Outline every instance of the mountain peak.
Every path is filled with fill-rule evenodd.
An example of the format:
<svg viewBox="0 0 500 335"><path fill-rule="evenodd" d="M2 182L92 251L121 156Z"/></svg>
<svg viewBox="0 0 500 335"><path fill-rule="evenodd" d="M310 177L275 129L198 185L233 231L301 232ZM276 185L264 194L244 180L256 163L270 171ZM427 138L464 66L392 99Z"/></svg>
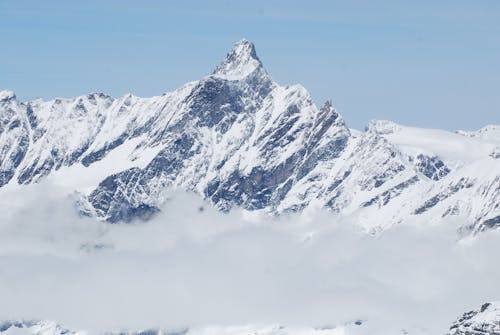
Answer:
<svg viewBox="0 0 500 335"><path fill-rule="evenodd" d="M256 53L255 48L253 43L245 39L242 39L234 44L231 50L227 55L224 61L217 67L213 73L213 75L230 80L238 80L243 78L254 72L257 69L262 67L262 64Z"/></svg>
<svg viewBox="0 0 500 335"><path fill-rule="evenodd" d="M335 110L335 109L331 100L326 100L321 109L322 110Z"/></svg>
<svg viewBox="0 0 500 335"><path fill-rule="evenodd" d="M401 130L401 126L391 121L385 120L370 120L367 127L364 129L368 132L376 133L382 135L392 134Z"/></svg>
<svg viewBox="0 0 500 335"><path fill-rule="evenodd" d="M16 96L14 92L10 90L1 90L0 93L0 101L4 101L10 100L14 98L16 98Z"/></svg>

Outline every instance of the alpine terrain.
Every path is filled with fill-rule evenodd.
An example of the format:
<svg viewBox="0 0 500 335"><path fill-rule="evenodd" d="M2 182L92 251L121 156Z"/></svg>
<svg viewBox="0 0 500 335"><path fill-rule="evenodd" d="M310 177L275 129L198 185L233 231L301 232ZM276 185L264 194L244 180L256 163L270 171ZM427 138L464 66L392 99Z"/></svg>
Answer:
<svg viewBox="0 0 500 335"><path fill-rule="evenodd" d="M500 226L500 126L491 125L477 131L448 131L407 127L387 121L371 121L364 131L351 130L329 100L318 109L305 88L300 85L279 86L265 70L251 42L241 39L211 74L197 81L188 83L173 92L150 98L142 98L129 94L118 99L101 93L94 93L69 99L19 101L12 91L0 91L0 194L49 178L77 194L75 200L82 215L95 216L112 223L127 222L136 218L147 219L156 213L166 199L165 189L174 188L196 192L224 212L236 208L274 215L316 208L325 208L335 213L352 217L368 231L375 232L399 223L416 219L431 222L451 217L463 219L463 231L475 233Z"/></svg>
<svg viewBox="0 0 500 335"><path fill-rule="evenodd" d="M158 97L143 98L130 94L117 98L101 93L49 100L20 101L12 91L0 91L0 203L2 207L0 219L0 321L0 335L83 335L96 333L70 322L93 311L97 323L114 317L129 324L149 324L150 320L176 320L189 326L181 329L107 330L102 333L138 335L293 334L434 334L437 328L452 335L500 334L500 304L487 303L452 322L447 318L463 312L468 306L498 299L497 241L494 229L500 227L500 125L489 125L476 131L425 129L400 125L390 121L372 120L363 131L351 129L329 100L318 107L302 85L279 86L269 75L249 40L239 40L211 74ZM210 319L210 309L226 311L228 325L241 306L242 320L251 320L250 310L267 318L273 312L300 325L298 317L310 315L336 320L333 326L305 328L283 325L206 326L203 321L190 323L189 317ZM315 213L357 224L364 232L343 230L353 225L302 225L292 220L289 225L235 225L230 212L238 210L247 216L268 219ZM203 213L207 219L196 225L185 212L166 220L171 226L152 218L167 214L174 189L194 195L218 209ZM38 218L56 207L38 205L40 199L17 212L12 209L36 190L51 198L44 185L55 185L76 208L72 222L56 215ZM458 238L440 230L418 231L424 223L458 230ZM20 320L23 316L40 319ZM381 326L378 319L388 321Z"/></svg>

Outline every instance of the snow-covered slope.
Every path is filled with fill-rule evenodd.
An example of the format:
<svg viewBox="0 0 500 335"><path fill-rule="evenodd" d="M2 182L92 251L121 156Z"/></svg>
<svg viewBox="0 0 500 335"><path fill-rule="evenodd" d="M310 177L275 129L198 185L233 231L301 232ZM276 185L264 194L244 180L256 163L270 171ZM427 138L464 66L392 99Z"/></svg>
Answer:
<svg viewBox="0 0 500 335"><path fill-rule="evenodd" d="M466 313L456 321L453 324L450 329L449 335L500 335L500 305L497 301L492 303L485 303L478 309Z"/></svg>
<svg viewBox="0 0 500 335"><path fill-rule="evenodd" d="M299 85L281 86L274 82L262 65L251 42L243 40L237 43L211 75L185 85L175 91L151 98L140 98L130 94L117 99L98 93L73 98L44 101L19 102L13 91L0 92L0 195L22 190L24 185L48 178L71 192L78 191L81 213L103 218L111 222L128 221L135 218L147 218L154 214L165 200L165 190L172 187L193 191L212 202L216 207L224 211L235 207L272 214L318 208L325 208L342 215L353 215L366 230L376 231L415 218L431 221L454 215L465 221L464 230L475 232L500 225L500 156L497 126L490 126L476 133L464 132L454 133L438 130L405 127L386 121L372 121L364 132L351 131L329 101L318 108L305 88Z"/></svg>
<svg viewBox="0 0 500 335"><path fill-rule="evenodd" d="M488 125L476 131L470 131L458 130L457 133L458 134L472 138L476 138L478 139L496 144L500 144L500 125Z"/></svg>
<svg viewBox="0 0 500 335"><path fill-rule="evenodd" d="M74 331L63 327L55 322L51 321L32 321L24 320L22 321L6 321L0 322L0 334L3 335L85 335L86 333L82 331Z"/></svg>

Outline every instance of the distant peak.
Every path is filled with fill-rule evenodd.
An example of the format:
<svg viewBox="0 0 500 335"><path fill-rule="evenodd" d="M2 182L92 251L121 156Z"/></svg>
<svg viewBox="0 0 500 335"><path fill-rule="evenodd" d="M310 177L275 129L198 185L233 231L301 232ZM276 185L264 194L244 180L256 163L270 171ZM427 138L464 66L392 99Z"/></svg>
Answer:
<svg viewBox="0 0 500 335"><path fill-rule="evenodd" d="M324 106L320 109L323 110L335 110L335 106L334 108L332 101L331 100L327 100L323 105Z"/></svg>
<svg viewBox="0 0 500 335"><path fill-rule="evenodd" d="M1 91L0 92L0 101L5 101L17 98L14 92L10 90L3 90Z"/></svg>
<svg viewBox="0 0 500 335"><path fill-rule="evenodd" d="M401 126L391 121L385 120L373 120L369 121L368 125L365 130L368 132L376 133L382 135L392 134L401 130Z"/></svg>
<svg viewBox="0 0 500 335"><path fill-rule="evenodd" d="M246 39L243 39L235 43L233 47L224 60L214 71L212 75L231 80L239 80L249 75L257 69L263 66L256 53L254 44Z"/></svg>
<svg viewBox="0 0 500 335"><path fill-rule="evenodd" d="M327 100L320 109L320 110L322 113L326 113L330 114L333 113L339 115L334 106L331 100Z"/></svg>
<svg viewBox="0 0 500 335"><path fill-rule="evenodd" d="M231 53L235 53L242 56L247 55L253 58L254 59L259 60L255 50L255 48L254 44L250 41L246 39L241 39L241 40L235 43L232 48Z"/></svg>

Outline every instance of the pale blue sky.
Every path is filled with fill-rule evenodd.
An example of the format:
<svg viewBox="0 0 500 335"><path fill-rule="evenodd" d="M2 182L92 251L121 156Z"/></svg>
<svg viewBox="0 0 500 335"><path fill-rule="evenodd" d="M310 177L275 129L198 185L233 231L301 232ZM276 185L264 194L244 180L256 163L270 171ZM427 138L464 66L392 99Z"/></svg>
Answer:
<svg viewBox="0 0 500 335"><path fill-rule="evenodd" d="M0 0L0 89L13 89L21 99L67 97L98 91L117 96L130 92L143 96L158 95L210 73L234 42L244 37L254 42L259 56L270 74L281 84L302 83L309 91L319 106L327 99L332 100L351 127L363 128L370 119L388 119L408 125L453 129L475 129L487 124L500 123L500 0L340 1L313 0L303 1L191 1L129 0L45 1Z"/></svg>

